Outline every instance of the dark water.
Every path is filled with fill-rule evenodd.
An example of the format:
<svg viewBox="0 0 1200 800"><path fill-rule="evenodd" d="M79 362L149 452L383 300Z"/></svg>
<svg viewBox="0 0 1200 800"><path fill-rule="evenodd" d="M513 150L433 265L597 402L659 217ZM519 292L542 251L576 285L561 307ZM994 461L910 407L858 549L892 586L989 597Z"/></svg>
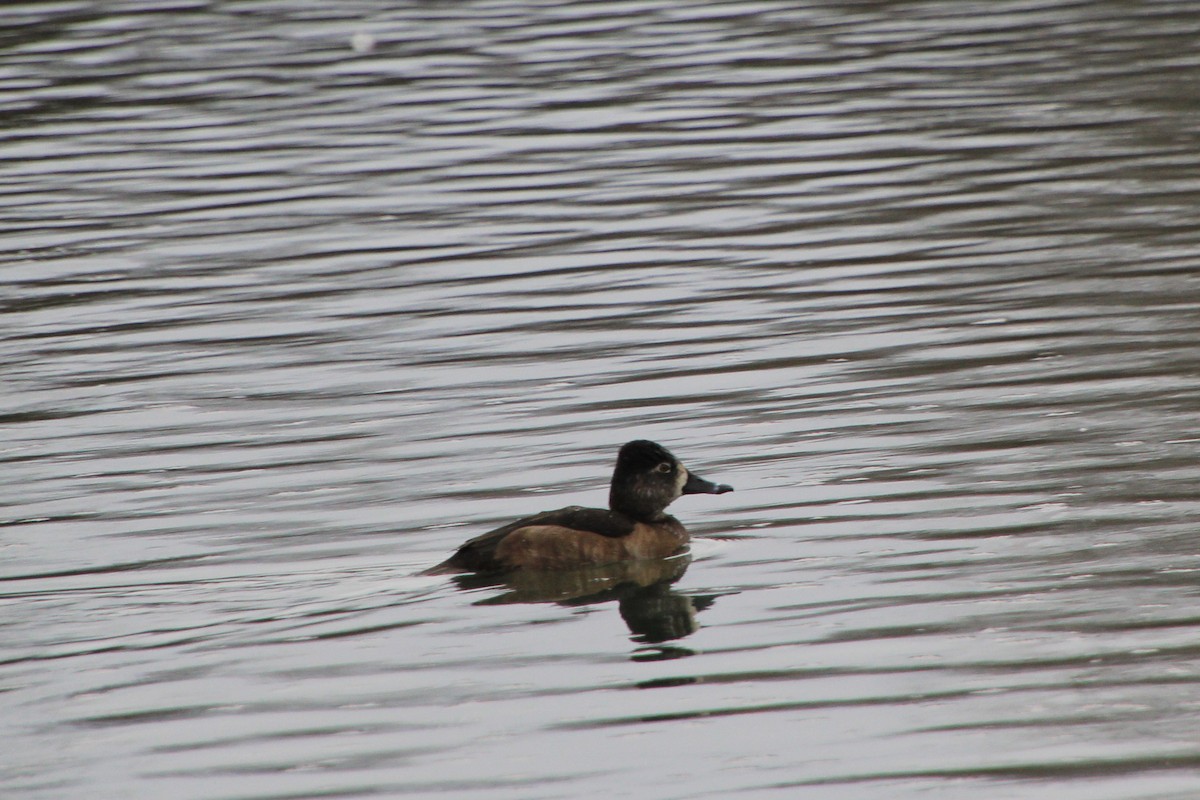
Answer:
<svg viewBox="0 0 1200 800"><path fill-rule="evenodd" d="M1197 545L1200 335L1200 9L1188 2L534 3L72 2L7 5L0 13L0 386L0 795L6 798L768 798L1195 798L1200 791L1200 549ZM615 448L635 437L654 438L736 494L685 498L672 508L696 535L691 558L495 586L417 575L467 537L523 513L570 503L601 504Z"/></svg>

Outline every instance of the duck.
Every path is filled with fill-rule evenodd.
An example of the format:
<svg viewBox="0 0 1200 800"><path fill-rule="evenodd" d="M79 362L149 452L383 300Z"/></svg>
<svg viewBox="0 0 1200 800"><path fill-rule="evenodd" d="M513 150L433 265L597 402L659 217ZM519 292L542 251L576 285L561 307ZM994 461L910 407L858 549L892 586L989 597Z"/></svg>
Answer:
<svg viewBox="0 0 1200 800"><path fill-rule="evenodd" d="M466 541L447 560L427 570L426 574L568 570L632 560L668 558L686 550L690 536L680 521L664 512L673 501L686 494L723 494L734 490L731 486L708 481L688 469L664 447L649 440L634 440L623 445L618 453L610 485L608 509L570 506L525 517Z"/></svg>

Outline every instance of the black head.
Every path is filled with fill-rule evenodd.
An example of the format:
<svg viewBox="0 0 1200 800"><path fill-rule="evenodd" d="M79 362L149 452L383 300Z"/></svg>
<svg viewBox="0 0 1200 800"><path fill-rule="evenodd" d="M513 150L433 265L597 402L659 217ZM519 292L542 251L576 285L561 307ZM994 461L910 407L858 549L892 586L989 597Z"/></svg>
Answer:
<svg viewBox="0 0 1200 800"><path fill-rule="evenodd" d="M661 518L666 507L682 494L703 493L720 494L732 491L732 487L712 483L691 473L668 451L656 443L644 440L635 440L624 445L619 452L610 490L609 506L612 510L638 520L651 521Z"/></svg>

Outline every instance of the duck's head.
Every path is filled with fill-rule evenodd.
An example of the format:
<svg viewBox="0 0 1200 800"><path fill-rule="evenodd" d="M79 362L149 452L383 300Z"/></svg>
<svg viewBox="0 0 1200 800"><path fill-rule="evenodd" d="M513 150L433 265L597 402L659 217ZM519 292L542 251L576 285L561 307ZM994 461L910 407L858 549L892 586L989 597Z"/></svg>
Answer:
<svg viewBox="0 0 1200 800"><path fill-rule="evenodd" d="M720 494L732 491L731 486L712 483L689 471L668 451L656 443L644 440L635 440L624 445L619 452L611 483L609 502L610 509L637 520L652 521L661 518L666 507L681 495L699 493Z"/></svg>

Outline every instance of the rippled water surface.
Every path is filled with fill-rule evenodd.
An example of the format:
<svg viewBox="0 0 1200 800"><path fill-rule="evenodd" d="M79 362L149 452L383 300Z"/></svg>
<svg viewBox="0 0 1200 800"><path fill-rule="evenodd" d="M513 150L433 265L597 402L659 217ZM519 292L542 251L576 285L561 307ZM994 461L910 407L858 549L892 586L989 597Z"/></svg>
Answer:
<svg viewBox="0 0 1200 800"><path fill-rule="evenodd" d="M1200 8L1189 2L534 2L74 2L6 4L0 29L0 476L0 796L22 800L78 797L231 800L333 797L644 798L1193 798L1200 794L1200 538L1198 534L1200 335ZM683 498L672 509L694 532L691 557L500 583L420 575L463 540L524 513L575 503L601 506L617 446L652 437L735 494Z"/></svg>

